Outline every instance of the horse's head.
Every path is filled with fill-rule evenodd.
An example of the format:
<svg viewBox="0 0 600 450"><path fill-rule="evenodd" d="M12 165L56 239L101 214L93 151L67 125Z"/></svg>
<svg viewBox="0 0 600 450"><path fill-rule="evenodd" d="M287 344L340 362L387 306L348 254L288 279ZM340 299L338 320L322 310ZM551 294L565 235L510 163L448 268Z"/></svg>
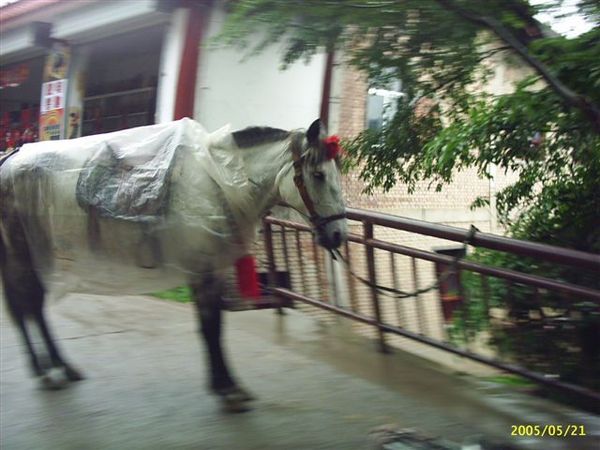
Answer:
<svg viewBox="0 0 600 450"><path fill-rule="evenodd" d="M338 166L339 154L336 140L328 137L319 119L311 124L306 134L298 132L292 133L290 147L294 158L293 183L288 176L286 181L280 188L281 198L291 206L303 213L309 218L315 232L317 243L328 249L334 249L340 246L347 238L347 228L345 216L345 207L341 187L341 181Z"/></svg>

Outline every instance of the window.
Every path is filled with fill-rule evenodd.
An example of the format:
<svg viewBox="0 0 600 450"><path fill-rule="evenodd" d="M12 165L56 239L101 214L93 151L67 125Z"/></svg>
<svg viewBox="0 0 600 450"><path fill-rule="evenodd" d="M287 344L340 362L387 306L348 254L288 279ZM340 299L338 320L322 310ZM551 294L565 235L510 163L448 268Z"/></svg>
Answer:
<svg viewBox="0 0 600 450"><path fill-rule="evenodd" d="M395 79L387 83L369 88L367 99L366 124L367 128L376 130L380 128L393 117L397 110L397 99L405 95L401 90L401 80Z"/></svg>

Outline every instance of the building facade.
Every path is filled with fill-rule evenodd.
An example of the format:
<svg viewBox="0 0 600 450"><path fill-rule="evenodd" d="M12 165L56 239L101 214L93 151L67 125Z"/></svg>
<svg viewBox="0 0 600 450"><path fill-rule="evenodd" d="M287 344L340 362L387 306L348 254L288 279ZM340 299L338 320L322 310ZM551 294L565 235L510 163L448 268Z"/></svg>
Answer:
<svg viewBox="0 0 600 450"><path fill-rule="evenodd" d="M220 29L225 13L220 3L211 1L163 0L144 0L109 2L98 0L65 1L49 0L20 0L0 8L0 60L1 80L0 100L2 136L18 143L27 129L34 132L30 140L64 139L191 117L199 121L211 132L229 123L234 129L252 125L267 125L289 129L307 127L321 111L326 55L319 55L309 64L297 63L285 71L281 70L277 48L269 49L257 57L244 59L243 52L218 47L213 40Z"/></svg>

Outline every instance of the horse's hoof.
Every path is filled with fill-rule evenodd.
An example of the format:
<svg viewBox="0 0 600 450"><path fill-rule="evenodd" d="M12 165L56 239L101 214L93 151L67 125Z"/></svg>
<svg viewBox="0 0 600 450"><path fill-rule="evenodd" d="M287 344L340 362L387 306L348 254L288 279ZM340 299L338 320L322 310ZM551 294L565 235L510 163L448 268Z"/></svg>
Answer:
<svg viewBox="0 0 600 450"><path fill-rule="evenodd" d="M224 411L230 413L239 413L252 410L248 403L256 398L246 390L238 386L232 386L227 388L215 390L216 393L220 396Z"/></svg>
<svg viewBox="0 0 600 450"><path fill-rule="evenodd" d="M249 405L247 401L242 401L239 397L235 396L222 396L221 399L222 403L223 411L227 413L242 413L250 411L252 409Z"/></svg>
<svg viewBox="0 0 600 450"><path fill-rule="evenodd" d="M234 386L234 391L238 397L239 397L240 401L247 402L256 400L256 397L250 392L242 387L236 386L235 388Z"/></svg>
<svg viewBox="0 0 600 450"><path fill-rule="evenodd" d="M256 400L256 397L247 390L239 386L236 385L225 388L215 389L215 393L223 398L231 398L241 402L247 402L251 401Z"/></svg>
<svg viewBox="0 0 600 450"><path fill-rule="evenodd" d="M67 387L68 381L63 371L59 368L54 367L50 369L39 378L40 387L45 390L58 390Z"/></svg>
<svg viewBox="0 0 600 450"><path fill-rule="evenodd" d="M68 381L74 382L84 380L85 378L81 372L68 365L64 365L64 374Z"/></svg>

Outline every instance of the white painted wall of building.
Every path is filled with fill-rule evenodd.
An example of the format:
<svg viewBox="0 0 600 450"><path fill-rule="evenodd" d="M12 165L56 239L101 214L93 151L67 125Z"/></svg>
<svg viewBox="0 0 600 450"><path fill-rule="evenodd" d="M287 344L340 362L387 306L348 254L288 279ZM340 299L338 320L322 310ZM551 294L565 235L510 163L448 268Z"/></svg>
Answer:
<svg viewBox="0 0 600 450"><path fill-rule="evenodd" d="M316 55L308 65L298 61L286 70L281 70L281 56L280 47L273 45L260 54L249 57L242 61L244 53L238 50L229 48L215 48L209 39L218 33L224 20L224 13L218 10L213 13L210 22L208 36L204 39L199 60L198 80L196 88L195 111L195 118L211 132L228 123L235 129L253 125L265 125L287 129L306 128L319 116L325 65L325 55Z"/></svg>
<svg viewBox="0 0 600 450"><path fill-rule="evenodd" d="M184 8L179 8L173 12L170 22L165 34L161 55L158 83L157 100L155 117L156 123L165 123L174 119L174 110L179 72L185 39L186 28L189 18L189 10Z"/></svg>
<svg viewBox="0 0 600 450"><path fill-rule="evenodd" d="M79 115L77 135L76 137L80 137L82 132L83 114L83 102L85 78L89 61L89 47L82 46L72 49L69 73L69 80L67 88L67 92L65 117L63 118L64 134L64 138L69 138L71 129L69 116L71 112L77 113Z"/></svg>
<svg viewBox="0 0 600 450"><path fill-rule="evenodd" d="M344 92L343 85L344 72L346 68L344 64L345 54L341 51L336 51L334 54L334 61L332 69L332 76L329 107L329 119L328 130L329 134L340 134L342 116L341 118L342 101L343 96L348 94Z"/></svg>

